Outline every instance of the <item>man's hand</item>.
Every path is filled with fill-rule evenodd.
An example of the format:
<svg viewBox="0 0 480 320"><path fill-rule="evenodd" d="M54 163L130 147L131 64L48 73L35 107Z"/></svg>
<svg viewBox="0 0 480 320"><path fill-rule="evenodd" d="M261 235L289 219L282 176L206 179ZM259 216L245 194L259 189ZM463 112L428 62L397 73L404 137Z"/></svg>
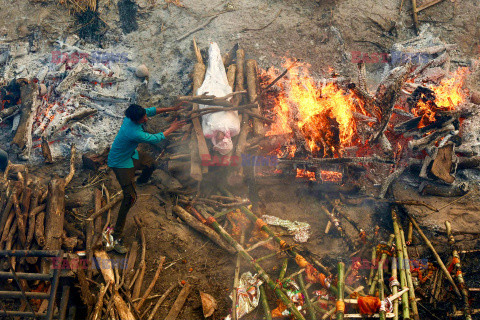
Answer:
<svg viewBox="0 0 480 320"><path fill-rule="evenodd" d="M164 136L167 136L173 132L183 127L186 123L185 121L178 121L176 119L164 133Z"/></svg>

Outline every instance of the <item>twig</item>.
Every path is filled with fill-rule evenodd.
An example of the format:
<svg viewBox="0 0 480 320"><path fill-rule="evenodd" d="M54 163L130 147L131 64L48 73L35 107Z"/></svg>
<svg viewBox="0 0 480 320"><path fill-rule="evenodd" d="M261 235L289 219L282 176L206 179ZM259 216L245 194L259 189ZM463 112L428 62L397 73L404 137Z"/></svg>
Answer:
<svg viewBox="0 0 480 320"><path fill-rule="evenodd" d="M206 22L194 29L177 38L176 40L177 42L182 40L189 36L190 35L202 29L212 22L214 19L224 12L220 12L209 18Z"/></svg>
<svg viewBox="0 0 480 320"><path fill-rule="evenodd" d="M282 9L280 9L276 16L268 23L262 27L258 28L245 28L241 30L241 32L250 31L259 31L264 29L271 25L280 15L282 13Z"/></svg>

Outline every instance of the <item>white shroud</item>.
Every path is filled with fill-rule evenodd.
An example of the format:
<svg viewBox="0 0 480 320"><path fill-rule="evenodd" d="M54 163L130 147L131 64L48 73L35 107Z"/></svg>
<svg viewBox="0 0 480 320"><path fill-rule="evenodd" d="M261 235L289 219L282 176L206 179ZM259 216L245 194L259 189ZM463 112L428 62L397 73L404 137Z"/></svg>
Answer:
<svg viewBox="0 0 480 320"><path fill-rule="evenodd" d="M233 147L231 137L238 135L240 131L240 123L237 111L224 111L207 114L202 117L202 128L206 138L212 139L214 149L224 155L231 151ZM210 44L209 53L209 58L206 72L205 79L201 86L197 91L197 95L207 94L222 97L231 93L232 89L228 83L225 69L218 45L214 42ZM199 105L200 110L212 106L206 105ZM218 139L218 132L223 133L224 138Z"/></svg>

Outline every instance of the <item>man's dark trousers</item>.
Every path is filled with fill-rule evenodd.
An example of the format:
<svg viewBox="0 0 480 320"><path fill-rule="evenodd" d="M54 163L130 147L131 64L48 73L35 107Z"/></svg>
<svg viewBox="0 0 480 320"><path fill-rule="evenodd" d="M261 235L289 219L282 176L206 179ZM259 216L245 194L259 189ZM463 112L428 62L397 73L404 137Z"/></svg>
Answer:
<svg viewBox="0 0 480 320"><path fill-rule="evenodd" d="M139 151L139 159L133 159L134 164L134 168L112 168L123 191L123 199L118 214L113 235L114 239L121 237L124 227L127 215L130 209L136 201L137 197L135 187L135 173L138 169L143 171L137 180L138 183L145 183L148 181L155 169L155 166L153 158L147 154Z"/></svg>

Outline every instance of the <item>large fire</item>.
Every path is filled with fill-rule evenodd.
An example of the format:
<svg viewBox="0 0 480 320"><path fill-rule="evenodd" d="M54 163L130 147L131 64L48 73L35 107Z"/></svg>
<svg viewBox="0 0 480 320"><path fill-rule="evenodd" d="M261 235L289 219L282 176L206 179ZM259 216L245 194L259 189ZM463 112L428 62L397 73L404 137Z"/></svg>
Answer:
<svg viewBox="0 0 480 320"><path fill-rule="evenodd" d="M423 116L418 127L423 127L436 121L436 113L439 111L450 111L455 109L455 108L466 100L467 94L463 88L465 78L468 73L468 68L460 68L449 78L444 78L439 85L429 85L428 88L433 91L434 99L435 100L427 99L423 96L411 111L416 116Z"/></svg>
<svg viewBox="0 0 480 320"><path fill-rule="evenodd" d="M333 83L329 83L323 86L316 83L308 72L308 65L300 64L289 70L286 76L276 84L281 88L281 93L277 98L274 109L275 121L267 135L287 134L292 132L296 134L301 133L307 143L308 150L312 155L322 157L336 157L341 156L343 148L352 144L356 129L353 113L356 109L352 95L346 92ZM278 74L278 70L270 69L266 72L273 78ZM291 65L291 61L287 61L284 66Z"/></svg>

